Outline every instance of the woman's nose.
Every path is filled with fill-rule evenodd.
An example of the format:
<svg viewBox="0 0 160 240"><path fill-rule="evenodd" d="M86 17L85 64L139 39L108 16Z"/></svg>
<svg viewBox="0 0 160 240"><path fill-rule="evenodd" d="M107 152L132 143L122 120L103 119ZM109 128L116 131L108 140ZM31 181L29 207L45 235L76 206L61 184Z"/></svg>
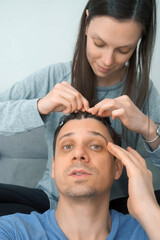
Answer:
<svg viewBox="0 0 160 240"><path fill-rule="evenodd" d="M104 65L104 67L107 67L108 65L108 67L112 65L113 63L114 58L113 53L113 51L112 50L108 50L108 49L103 53L102 57L102 61Z"/></svg>

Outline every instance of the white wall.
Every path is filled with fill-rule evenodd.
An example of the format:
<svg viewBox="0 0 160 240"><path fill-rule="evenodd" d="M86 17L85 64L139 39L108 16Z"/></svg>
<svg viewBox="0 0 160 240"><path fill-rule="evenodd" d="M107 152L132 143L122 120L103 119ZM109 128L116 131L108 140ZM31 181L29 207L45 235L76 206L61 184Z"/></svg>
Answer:
<svg viewBox="0 0 160 240"><path fill-rule="evenodd" d="M87 0L0 0L0 91L1 91L11 86L14 82L19 81L35 71L50 64L60 62L67 61L72 59L73 48L75 41L77 35L80 17Z"/></svg>
<svg viewBox="0 0 160 240"><path fill-rule="evenodd" d="M156 44L155 46L153 58L151 72L151 78L158 89L160 93L160 0L157 0L157 31Z"/></svg>
<svg viewBox="0 0 160 240"><path fill-rule="evenodd" d="M77 35L81 14L84 7L88 0L0 0L0 92L10 87L15 82L19 81L35 71L45 66L53 63L71 60L74 46ZM158 26L158 33L153 63L151 77L160 91L160 83L159 79L160 75L160 23ZM160 6L158 6L158 14L160 20Z"/></svg>

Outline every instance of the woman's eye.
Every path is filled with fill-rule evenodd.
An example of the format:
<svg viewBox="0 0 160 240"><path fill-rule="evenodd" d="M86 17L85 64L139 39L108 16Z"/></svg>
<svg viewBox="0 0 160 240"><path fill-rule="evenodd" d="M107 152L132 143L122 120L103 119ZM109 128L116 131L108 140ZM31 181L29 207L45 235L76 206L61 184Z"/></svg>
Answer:
<svg viewBox="0 0 160 240"><path fill-rule="evenodd" d="M95 46L100 48L104 46L103 44L97 43L94 42L94 44Z"/></svg>
<svg viewBox="0 0 160 240"><path fill-rule="evenodd" d="M120 50L118 51L122 54L127 54L131 51L124 51Z"/></svg>

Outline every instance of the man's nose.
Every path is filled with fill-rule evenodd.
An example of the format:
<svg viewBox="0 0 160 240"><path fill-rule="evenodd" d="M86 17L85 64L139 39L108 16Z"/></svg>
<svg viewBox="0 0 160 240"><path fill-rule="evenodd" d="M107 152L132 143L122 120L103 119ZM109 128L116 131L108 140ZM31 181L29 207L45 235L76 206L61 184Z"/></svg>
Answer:
<svg viewBox="0 0 160 240"><path fill-rule="evenodd" d="M89 156L85 149L82 147L78 147L80 148L75 148L73 155L73 160L76 161L83 161L87 163L90 161L89 158Z"/></svg>

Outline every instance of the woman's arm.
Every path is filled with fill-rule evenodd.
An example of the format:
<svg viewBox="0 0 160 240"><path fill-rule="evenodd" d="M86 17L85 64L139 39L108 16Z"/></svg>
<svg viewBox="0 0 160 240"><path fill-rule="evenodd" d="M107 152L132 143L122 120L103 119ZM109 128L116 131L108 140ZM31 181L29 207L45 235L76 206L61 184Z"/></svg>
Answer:
<svg viewBox="0 0 160 240"><path fill-rule="evenodd" d="M69 84L70 80L71 64L67 63L65 64L56 64L48 67L30 76L23 81L14 84L12 88L5 92L0 94L0 133L7 135L31 130L44 124L41 115L45 114L46 115L53 111L57 112L62 111L66 113L72 112L78 109L84 110L89 108L87 100L76 90Z"/></svg>
<svg viewBox="0 0 160 240"><path fill-rule="evenodd" d="M39 98L43 96L46 92L47 86L48 85L47 72L50 70L47 68L45 69L33 74L28 77L22 81L16 83L8 90L3 93L0 93L0 133L5 135L17 133L27 131L40 126L44 124L37 110L37 102Z"/></svg>

